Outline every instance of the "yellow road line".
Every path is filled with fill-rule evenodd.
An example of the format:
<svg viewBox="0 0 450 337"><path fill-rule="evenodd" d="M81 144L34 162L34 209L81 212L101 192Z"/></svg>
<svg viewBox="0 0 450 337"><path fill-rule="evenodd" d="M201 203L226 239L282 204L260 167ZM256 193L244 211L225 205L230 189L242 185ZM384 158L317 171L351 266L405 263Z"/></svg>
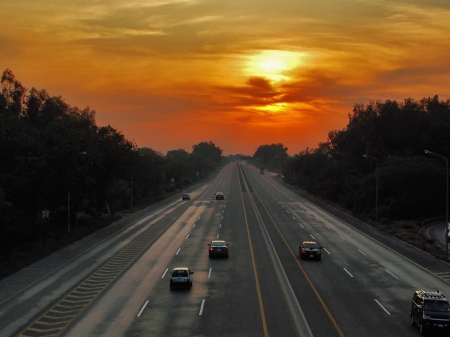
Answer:
<svg viewBox="0 0 450 337"><path fill-rule="evenodd" d="M326 305L312 281L307 274L305 270L300 263L295 253L293 252L278 226L273 219L256 191L254 193L258 198L266 213L272 222L286 246L307 281L327 314L330 320L335 327L338 333L341 337L345 336L337 323L335 319Z"/></svg>
<svg viewBox="0 0 450 337"><path fill-rule="evenodd" d="M244 215L249 244L251 256L252 261L253 271L255 278L256 287L260 310L262 323L263 326L264 336L269 336L263 303L262 298L258 275L256 265L254 254L252 246L252 242L246 212L242 192L242 188L241 184L240 179L238 179L240 188L241 198ZM239 169L239 174L241 174L240 167Z"/></svg>

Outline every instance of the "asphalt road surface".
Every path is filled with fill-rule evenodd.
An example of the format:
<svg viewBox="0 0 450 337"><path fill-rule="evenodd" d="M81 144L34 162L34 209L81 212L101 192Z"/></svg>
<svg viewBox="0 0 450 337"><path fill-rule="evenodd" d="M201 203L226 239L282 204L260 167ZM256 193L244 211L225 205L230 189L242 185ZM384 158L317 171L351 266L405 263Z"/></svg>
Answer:
<svg viewBox="0 0 450 337"><path fill-rule="evenodd" d="M192 199L184 202L179 195L132 215L52 255L0 282L0 336L276 336L410 336L419 334L417 328L411 326L409 315L410 302L415 289L438 289L445 294L450 294L450 269L448 265L416 249L372 229L355 219L300 195L281 184L269 174L262 174L253 166L231 163L223 168L213 180L189 190ZM169 286L170 269L184 265L194 271L193 287L189 290L170 291ZM323 248L322 261L299 260L298 247L302 240L316 240ZM229 245L229 259L209 259L207 243L215 239L226 240ZM226 200L215 200L216 191L224 192Z"/></svg>

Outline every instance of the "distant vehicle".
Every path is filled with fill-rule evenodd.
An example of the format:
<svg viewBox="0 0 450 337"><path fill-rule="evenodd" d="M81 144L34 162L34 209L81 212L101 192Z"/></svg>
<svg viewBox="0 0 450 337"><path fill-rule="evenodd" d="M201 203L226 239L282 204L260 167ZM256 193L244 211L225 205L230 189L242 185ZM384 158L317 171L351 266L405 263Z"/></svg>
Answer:
<svg viewBox="0 0 450 337"><path fill-rule="evenodd" d="M209 251L209 258L215 257L218 256L228 258L228 244L223 240L213 240L208 244L209 248L208 253Z"/></svg>
<svg viewBox="0 0 450 337"><path fill-rule="evenodd" d="M217 192L215 197L217 201L218 200L224 200L225 198L223 192Z"/></svg>
<svg viewBox="0 0 450 337"><path fill-rule="evenodd" d="M434 291L416 290L412 298L410 316L412 325L418 325L421 334L425 334L431 331L439 331L449 333L450 329L450 308L449 303L443 294L438 291Z"/></svg>
<svg viewBox="0 0 450 337"><path fill-rule="evenodd" d="M176 267L171 271L170 280L170 290L181 287L190 289L192 286L193 276L191 276L195 273L188 268L189 267Z"/></svg>
<svg viewBox="0 0 450 337"><path fill-rule="evenodd" d="M302 260L307 259L315 259L320 261L321 259L321 251L322 247L318 245L318 243L314 241L303 241L301 245L299 247L299 255Z"/></svg>
<svg viewBox="0 0 450 337"><path fill-rule="evenodd" d="M264 169L260 169L260 174L264 174L265 172L265 170Z"/></svg>
<svg viewBox="0 0 450 337"><path fill-rule="evenodd" d="M186 193L185 192L182 196L182 200L190 200L190 195Z"/></svg>

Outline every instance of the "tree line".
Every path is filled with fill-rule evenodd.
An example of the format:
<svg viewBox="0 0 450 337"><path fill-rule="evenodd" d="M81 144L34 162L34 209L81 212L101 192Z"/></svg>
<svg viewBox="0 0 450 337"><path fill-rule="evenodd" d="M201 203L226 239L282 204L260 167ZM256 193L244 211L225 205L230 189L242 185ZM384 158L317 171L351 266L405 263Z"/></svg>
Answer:
<svg viewBox="0 0 450 337"><path fill-rule="evenodd" d="M263 145L256 151L253 158L257 165L265 165L278 171L280 158L284 158L280 170L288 183L298 186L313 194L343 207L361 218L389 223L394 220L413 220L417 221L445 215L447 198L448 159L450 155L450 100L442 101L435 95L418 101L410 98L400 102L388 100L372 102L366 105L356 104L349 116L348 125L343 129L329 132L327 141L318 144L317 148L305 150L293 156L287 156L287 149L281 144ZM426 155L425 150L431 152Z"/></svg>
<svg viewBox="0 0 450 337"><path fill-rule="evenodd" d="M71 106L61 97L51 96L46 90L26 89L15 77L11 70L6 69L1 76L0 111L0 225L3 248L43 236L48 236L55 232L66 230L66 222L75 222L77 213L82 212L92 218L115 213L132 207L142 201L160 200L168 193L180 190L209 175L222 162L222 150L210 141L193 145L191 154L183 149L169 151L164 155L147 147L140 148L111 126L96 126L95 111L88 107L81 109Z"/></svg>

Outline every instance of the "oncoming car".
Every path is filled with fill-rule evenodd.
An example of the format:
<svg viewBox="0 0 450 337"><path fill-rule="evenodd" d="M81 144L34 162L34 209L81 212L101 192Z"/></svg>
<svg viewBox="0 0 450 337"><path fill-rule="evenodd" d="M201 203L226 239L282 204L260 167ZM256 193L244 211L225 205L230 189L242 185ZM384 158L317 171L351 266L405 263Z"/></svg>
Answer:
<svg viewBox="0 0 450 337"><path fill-rule="evenodd" d="M209 248L208 250L209 252L209 256L210 258L215 257L223 257L228 258L228 244L223 240L213 240L208 244Z"/></svg>
<svg viewBox="0 0 450 337"><path fill-rule="evenodd" d="M318 245L318 243L314 241L303 241L301 245L299 247L299 255L302 260L307 259L305 258L312 259L321 260L321 251L322 247Z"/></svg>
<svg viewBox="0 0 450 337"><path fill-rule="evenodd" d="M223 192L217 192L215 197L217 201L218 200L224 200L225 198Z"/></svg>
<svg viewBox="0 0 450 337"><path fill-rule="evenodd" d="M176 288L186 288L190 289L192 286L193 276L191 276L195 273L192 271L187 267L176 267L171 271L170 280L170 290L172 290Z"/></svg>
<svg viewBox="0 0 450 337"><path fill-rule="evenodd" d="M182 196L182 200L190 200L190 195L188 193L184 193Z"/></svg>

